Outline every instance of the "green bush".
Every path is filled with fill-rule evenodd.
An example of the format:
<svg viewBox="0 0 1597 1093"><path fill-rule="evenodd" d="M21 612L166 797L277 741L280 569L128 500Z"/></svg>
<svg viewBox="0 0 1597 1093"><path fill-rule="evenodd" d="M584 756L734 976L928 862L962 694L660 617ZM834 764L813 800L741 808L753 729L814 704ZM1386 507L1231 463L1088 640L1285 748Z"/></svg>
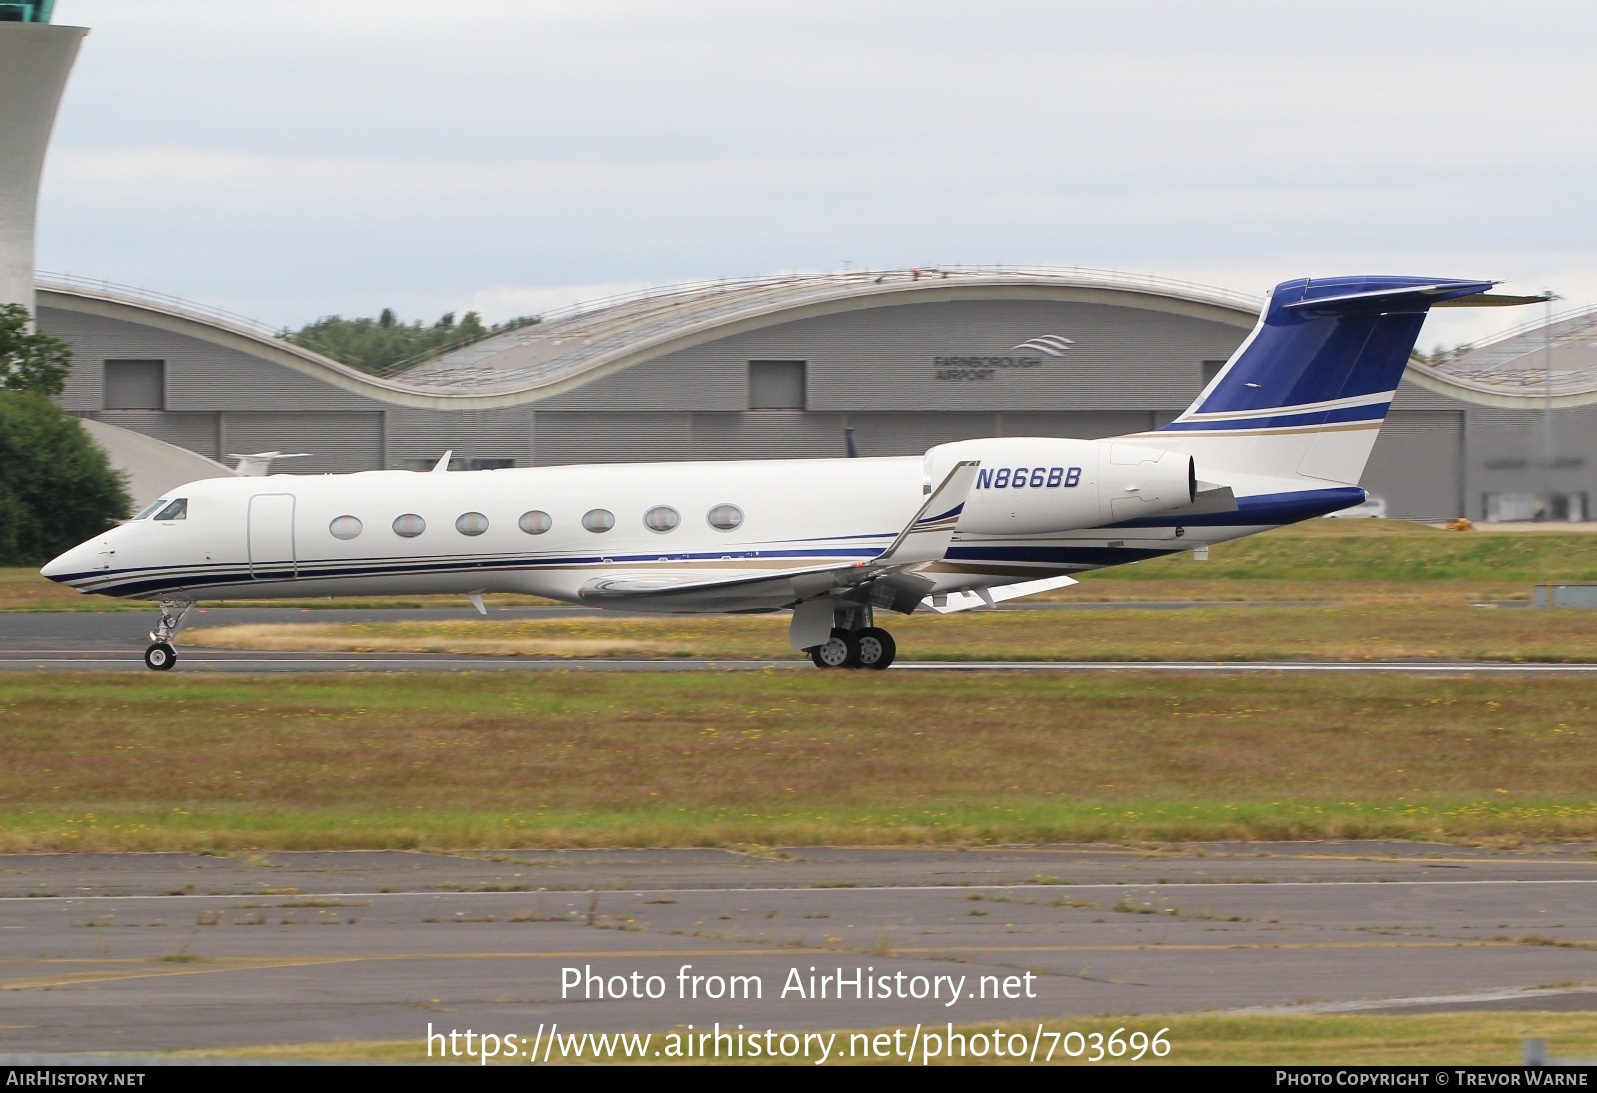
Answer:
<svg viewBox="0 0 1597 1093"><path fill-rule="evenodd" d="M111 467L107 457L75 420L37 391L0 391L0 565L36 565L107 529L129 514L131 501L121 474Z"/></svg>
<svg viewBox="0 0 1597 1093"><path fill-rule="evenodd" d="M60 395L71 366L71 351L66 343L44 334L28 330L29 313L19 303L0 304L0 390L17 391L36 391L52 396Z"/></svg>

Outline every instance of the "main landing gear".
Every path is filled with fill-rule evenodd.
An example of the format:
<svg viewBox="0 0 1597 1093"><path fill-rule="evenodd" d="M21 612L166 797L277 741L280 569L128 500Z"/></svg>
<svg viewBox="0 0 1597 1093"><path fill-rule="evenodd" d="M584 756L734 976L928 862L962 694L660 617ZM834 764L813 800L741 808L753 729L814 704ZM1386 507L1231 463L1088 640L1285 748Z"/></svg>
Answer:
<svg viewBox="0 0 1597 1093"><path fill-rule="evenodd" d="M177 655L171 643L176 634L183 628L195 601L162 599L160 603L162 613L155 628L150 632L149 637L152 643L145 651L144 660L148 668L158 671L170 670L176 662Z"/></svg>
<svg viewBox="0 0 1597 1093"><path fill-rule="evenodd" d="M873 625L869 606L837 611L838 626L834 627L827 642L809 649L812 661L818 668L865 668L881 670L891 666L896 654L896 643L887 631Z"/></svg>

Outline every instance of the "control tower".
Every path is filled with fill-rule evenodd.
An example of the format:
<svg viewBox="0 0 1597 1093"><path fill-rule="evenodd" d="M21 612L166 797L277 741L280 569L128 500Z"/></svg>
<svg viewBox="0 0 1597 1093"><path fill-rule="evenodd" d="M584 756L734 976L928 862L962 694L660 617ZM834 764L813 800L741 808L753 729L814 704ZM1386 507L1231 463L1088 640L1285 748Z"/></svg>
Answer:
<svg viewBox="0 0 1597 1093"><path fill-rule="evenodd" d="M58 106L70 71L87 28L50 25L54 0L0 0L0 303L18 303L34 311L34 242L38 189L44 159Z"/></svg>

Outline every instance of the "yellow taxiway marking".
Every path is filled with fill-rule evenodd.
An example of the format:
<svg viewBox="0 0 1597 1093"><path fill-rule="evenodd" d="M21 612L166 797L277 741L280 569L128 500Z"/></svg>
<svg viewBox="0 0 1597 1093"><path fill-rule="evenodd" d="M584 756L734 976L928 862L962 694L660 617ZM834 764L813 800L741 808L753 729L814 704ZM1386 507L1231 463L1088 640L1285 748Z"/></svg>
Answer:
<svg viewBox="0 0 1597 1093"><path fill-rule="evenodd" d="M44 960L28 963L39 968L73 964L97 964L100 970L16 979L0 983L0 990L28 990L135 979L369 962L488 960L536 960L746 957L813 959L818 956L872 955L863 950L814 948L742 948L738 949L698 949L513 952L357 954L321 957L299 956L201 959L170 968L151 967L160 959L136 958L104 959L81 958ZM1538 946L1514 940L1432 940L1426 941L1270 942L1143 944L894 947L891 956L999 955L1029 953L1149 953L1172 952L1385 950L1460 948L1533 948ZM1557 947L1591 951L1597 942L1574 941L1560 943ZM104 966L117 965L134 965L114 970Z"/></svg>

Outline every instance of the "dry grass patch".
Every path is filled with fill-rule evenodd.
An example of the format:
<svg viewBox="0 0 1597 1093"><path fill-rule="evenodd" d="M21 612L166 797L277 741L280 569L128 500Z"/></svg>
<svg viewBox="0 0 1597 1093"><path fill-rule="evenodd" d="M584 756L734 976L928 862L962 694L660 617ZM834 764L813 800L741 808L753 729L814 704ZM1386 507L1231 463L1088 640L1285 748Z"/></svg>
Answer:
<svg viewBox="0 0 1597 1093"><path fill-rule="evenodd" d="M1205 606L1177 611L1139 608L976 611L949 616L922 614L879 619L892 630L904 660L1140 661L1450 659L1521 662L1597 662L1597 618L1592 612L1478 608L1457 597L1450 607L1411 602L1374 605L1357 601L1322 607ZM182 634L183 643L198 647L366 652L402 651L566 658L607 657L747 659L795 656L788 647L786 616L631 618L601 615L583 618L536 619L384 620L351 624L302 623L195 628Z"/></svg>
<svg viewBox="0 0 1597 1093"><path fill-rule="evenodd" d="M1525 1039L1546 1038L1554 1058L1597 1058L1597 1016L1585 1013L1543 1012L1479 1012L1414 1015L1269 1016L1202 1014L1061 1017L1042 1022L1048 1032L1099 1032L1106 1037L1117 1028L1155 1032L1163 1028L1172 1051L1162 1059L1147 1056L1135 1064L1124 1059L1103 1061L1116 1067L1166 1065L1328 1066L1502 1066L1522 1064ZM257 1046L171 1053L174 1058L195 1058L475 1064L475 1060L428 1059L425 1044L418 1038L408 1040ZM852 1042L863 1049L875 1031L863 1034L837 1031L831 1064L865 1061L845 1058ZM685 1060L693 1065L815 1064L816 1056L789 1059ZM1004 1022L995 1027L1004 1035L1035 1036L1036 1022ZM1029 1058L999 1059L991 1056L964 1061L981 1065L1028 1064ZM560 1061L622 1061L618 1056L587 1052ZM967 1038L992 1035L995 1025L956 1027ZM661 1048L670 1029L653 1032L648 1051ZM869 1060L880 1064L903 1065L904 1058ZM1056 1052L1053 1063L1082 1063ZM649 1058L651 1066L672 1061ZM1037 1057L1043 1062L1049 1040ZM867 1039L851 1041L851 1035L864 1035Z"/></svg>
<svg viewBox="0 0 1597 1093"><path fill-rule="evenodd" d="M10 676L0 690L0 724L8 760L0 769L0 848L138 849L929 843L1361 837L1561 839L1597 837L1597 749L1591 748L1596 701L1589 680L1364 677L1187 677L1134 673L1075 676L771 673L499 674L274 677Z"/></svg>

